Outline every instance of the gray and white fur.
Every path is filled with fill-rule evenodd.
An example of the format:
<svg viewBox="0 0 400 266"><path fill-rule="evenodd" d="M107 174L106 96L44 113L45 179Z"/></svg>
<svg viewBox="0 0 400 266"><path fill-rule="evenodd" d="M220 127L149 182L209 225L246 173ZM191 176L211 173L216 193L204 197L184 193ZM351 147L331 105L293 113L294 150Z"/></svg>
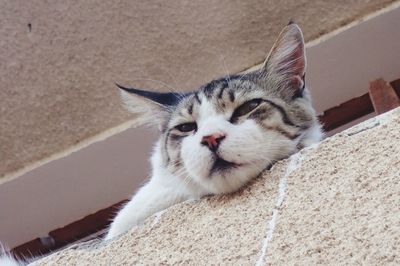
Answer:
<svg viewBox="0 0 400 266"><path fill-rule="evenodd" d="M239 75L232 75L207 83L194 92L188 93L159 93L119 86L124 104L132 112L141 115L143 121L154 123L160 128L161 135L155 146L151 159L152 171L150 180L134 194L132 198L118 213L111 225L105 239L112 239L132 228L139 225L149 216L182 201L199 198L203 196L228 193L236 191L278 160L285 158L302 148L319 141L322 137L321 128L312 105L309 93L305 84L306 57L302 32L296 24L291 23L282 30L261 69Z"/></svg>
<svg viewBox="0 0 400 266"><path fill-rule="evenodd" d="M322 135L320 125L317 120L305 82L306 59L303 36L299 27L292 23L283 29L262 68L258 70L240 75L227 76L204 85L194 92L185 94L173 93L162 94L127 88L120 86L122 97L128 110L148 117L147 121L155 122L161 128L161 135L156 145L151 159L152 167L151 179L133 197L118 214L112 223L106 239L110 239L143 222L145 218L172 205L185 200L198 198L207 195L229 193L237 190L276 161L287 157L302 148L320 140Z"/></svg>

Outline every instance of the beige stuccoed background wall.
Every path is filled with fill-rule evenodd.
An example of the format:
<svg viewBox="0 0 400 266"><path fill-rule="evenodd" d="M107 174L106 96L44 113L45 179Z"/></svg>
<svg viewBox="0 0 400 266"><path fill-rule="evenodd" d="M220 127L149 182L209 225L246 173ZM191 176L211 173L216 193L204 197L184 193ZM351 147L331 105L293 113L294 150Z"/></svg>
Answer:
<svg viewBox="0 0 400 266"><path fill-rule="evenodd" d="M165 89L159 83L142 80L152 79L164 82L177 89L191 90L210 79L231 72L237 72L261 62L281 28L292 18L302 26L307 41L393 2L389 0L327 1L279 0L219 1L100 1L11 1L1 0L0 8L0 177L76 144L83 140L132 118L119 106L119 96L113 84L116 80L122 84L157 89Z"/></svg>

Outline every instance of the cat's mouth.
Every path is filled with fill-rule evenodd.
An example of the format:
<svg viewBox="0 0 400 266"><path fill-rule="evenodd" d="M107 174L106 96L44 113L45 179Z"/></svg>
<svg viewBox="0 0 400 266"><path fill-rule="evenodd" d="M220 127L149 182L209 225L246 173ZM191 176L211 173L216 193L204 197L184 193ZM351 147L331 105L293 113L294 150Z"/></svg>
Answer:
<svg viewBox="0 0 400 266"><path fill-rule="evenodd" d="M220 157L216 157L212 166L210 170L210 174L214 173L215 172L219 172L227 170L232 168L236 168L240 166L241 165L236 163L230 162L225 160Z"/></svg>

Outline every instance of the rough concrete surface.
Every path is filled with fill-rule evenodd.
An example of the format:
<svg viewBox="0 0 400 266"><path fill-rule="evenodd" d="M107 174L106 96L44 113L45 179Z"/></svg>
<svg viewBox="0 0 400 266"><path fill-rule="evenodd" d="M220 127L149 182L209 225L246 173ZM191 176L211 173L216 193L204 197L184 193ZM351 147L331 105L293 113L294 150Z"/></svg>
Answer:
<svg viewBox="0 0 400 266"><path fill-rule="evenodd" d="M162 81L179 90L190 90L211 79L229 72L234 73L263 61L266 53L282 27L291 18L296 20L303 28L306 40L310 40L389 4L394 0L321 1L275 0L266 2L261 0L241 1L101 1L12 1L2 0L0 4L0 158L0 177L67 148L106 129L132 118L119 107L119 96L113 84L116 80L122 84L155 89L166 89L160 82L143 80L150 79Z"/></svg>
<svg viewBox="0 0 400 266"><path fill-rule="evenodd" d="M37 265L122 265L142 264L163 265L169 264L198 265L234 264L239 265L295 265L342 265L346 264L381 265L399 265L400 229L399 217L400 159L400 108L390 113L377 117L327 139L318 145L308 148L277 164L239 192L230 195L205 198L201 200L176 205L148 219L144 226L136 228L119 238L107 243L91 242L75 246L37 262Z"/></svg>

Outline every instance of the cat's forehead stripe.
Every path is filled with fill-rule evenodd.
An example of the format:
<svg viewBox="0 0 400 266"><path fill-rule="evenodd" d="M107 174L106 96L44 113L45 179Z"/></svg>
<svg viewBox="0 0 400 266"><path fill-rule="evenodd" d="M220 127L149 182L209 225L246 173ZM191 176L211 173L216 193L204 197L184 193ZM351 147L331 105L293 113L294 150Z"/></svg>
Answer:
<svg viewBox="0 0 400 266"><path fill-rule="evenodd" d="M218 98L221 99L224 91L226 87L221 87L219 93L218 94Z"/></svg>
<svg viewBox="0 0 400 266"><path fill-rule="evenodd" d="M201 90L208 99L214 98L216 96L221 99L225 90L225 89L231 87L232 84L245 82L249 80L248 76L244 75L228 75L230 76L223 77L219 79L215 80L212 81L202 87ZM231 101L234 101L234 98L232 98L232 92L229 97L230 97Z"/></svg>
<svg viewBox="0 0 400 266"><path fill-rule="evenodd" d="M206 85L203 89L203 91L207 99L211 99L215 97L216 96L220 97L219 95L223 96L222 95L223 91L227 88L229 87L229 81L224 79L225 80L214 81Z"/></svg>
<svg viewBox="0 0 400 266"><path fill-rule="evenodd" d="M229 102L234 103L237 99L235 98L246 95L246 93L239 89L243 88L244 83L248 83L247 79L243 79L243 77L239 76L231 76L213 81L207 84L192 94L192 98L189 98L188 104L184 105L185 113L186 113L192 116L196 114L197 112L201 112L200 109L204 109L202 106L207 102L206 106L209 106L206 108L211 108L215 111L219 110L220 112L223 111L228 101ZM250 86L249 84L246 86Z"/></svg>
<svg viewBox="0 0 400 266"><path fill-rule="evenodd" d="M235 100L235 94L233 90L230 90L229 93L229 98L231 102L234 102Z"/></svg>
<svg viewBox="0 0 400 266"><path fill-rule="evenodd" d="M192 115L193 113L193 109L194 103L192 102L187 109L189 114Z"/></svg>
<svg viewBox="0 0 400 266"><path fill-rule="evenodd" d="M198 103L199 104L201 104L202 103L200 98L198 94L198 93L197 91L194 95L194 97Z"/></svg>

